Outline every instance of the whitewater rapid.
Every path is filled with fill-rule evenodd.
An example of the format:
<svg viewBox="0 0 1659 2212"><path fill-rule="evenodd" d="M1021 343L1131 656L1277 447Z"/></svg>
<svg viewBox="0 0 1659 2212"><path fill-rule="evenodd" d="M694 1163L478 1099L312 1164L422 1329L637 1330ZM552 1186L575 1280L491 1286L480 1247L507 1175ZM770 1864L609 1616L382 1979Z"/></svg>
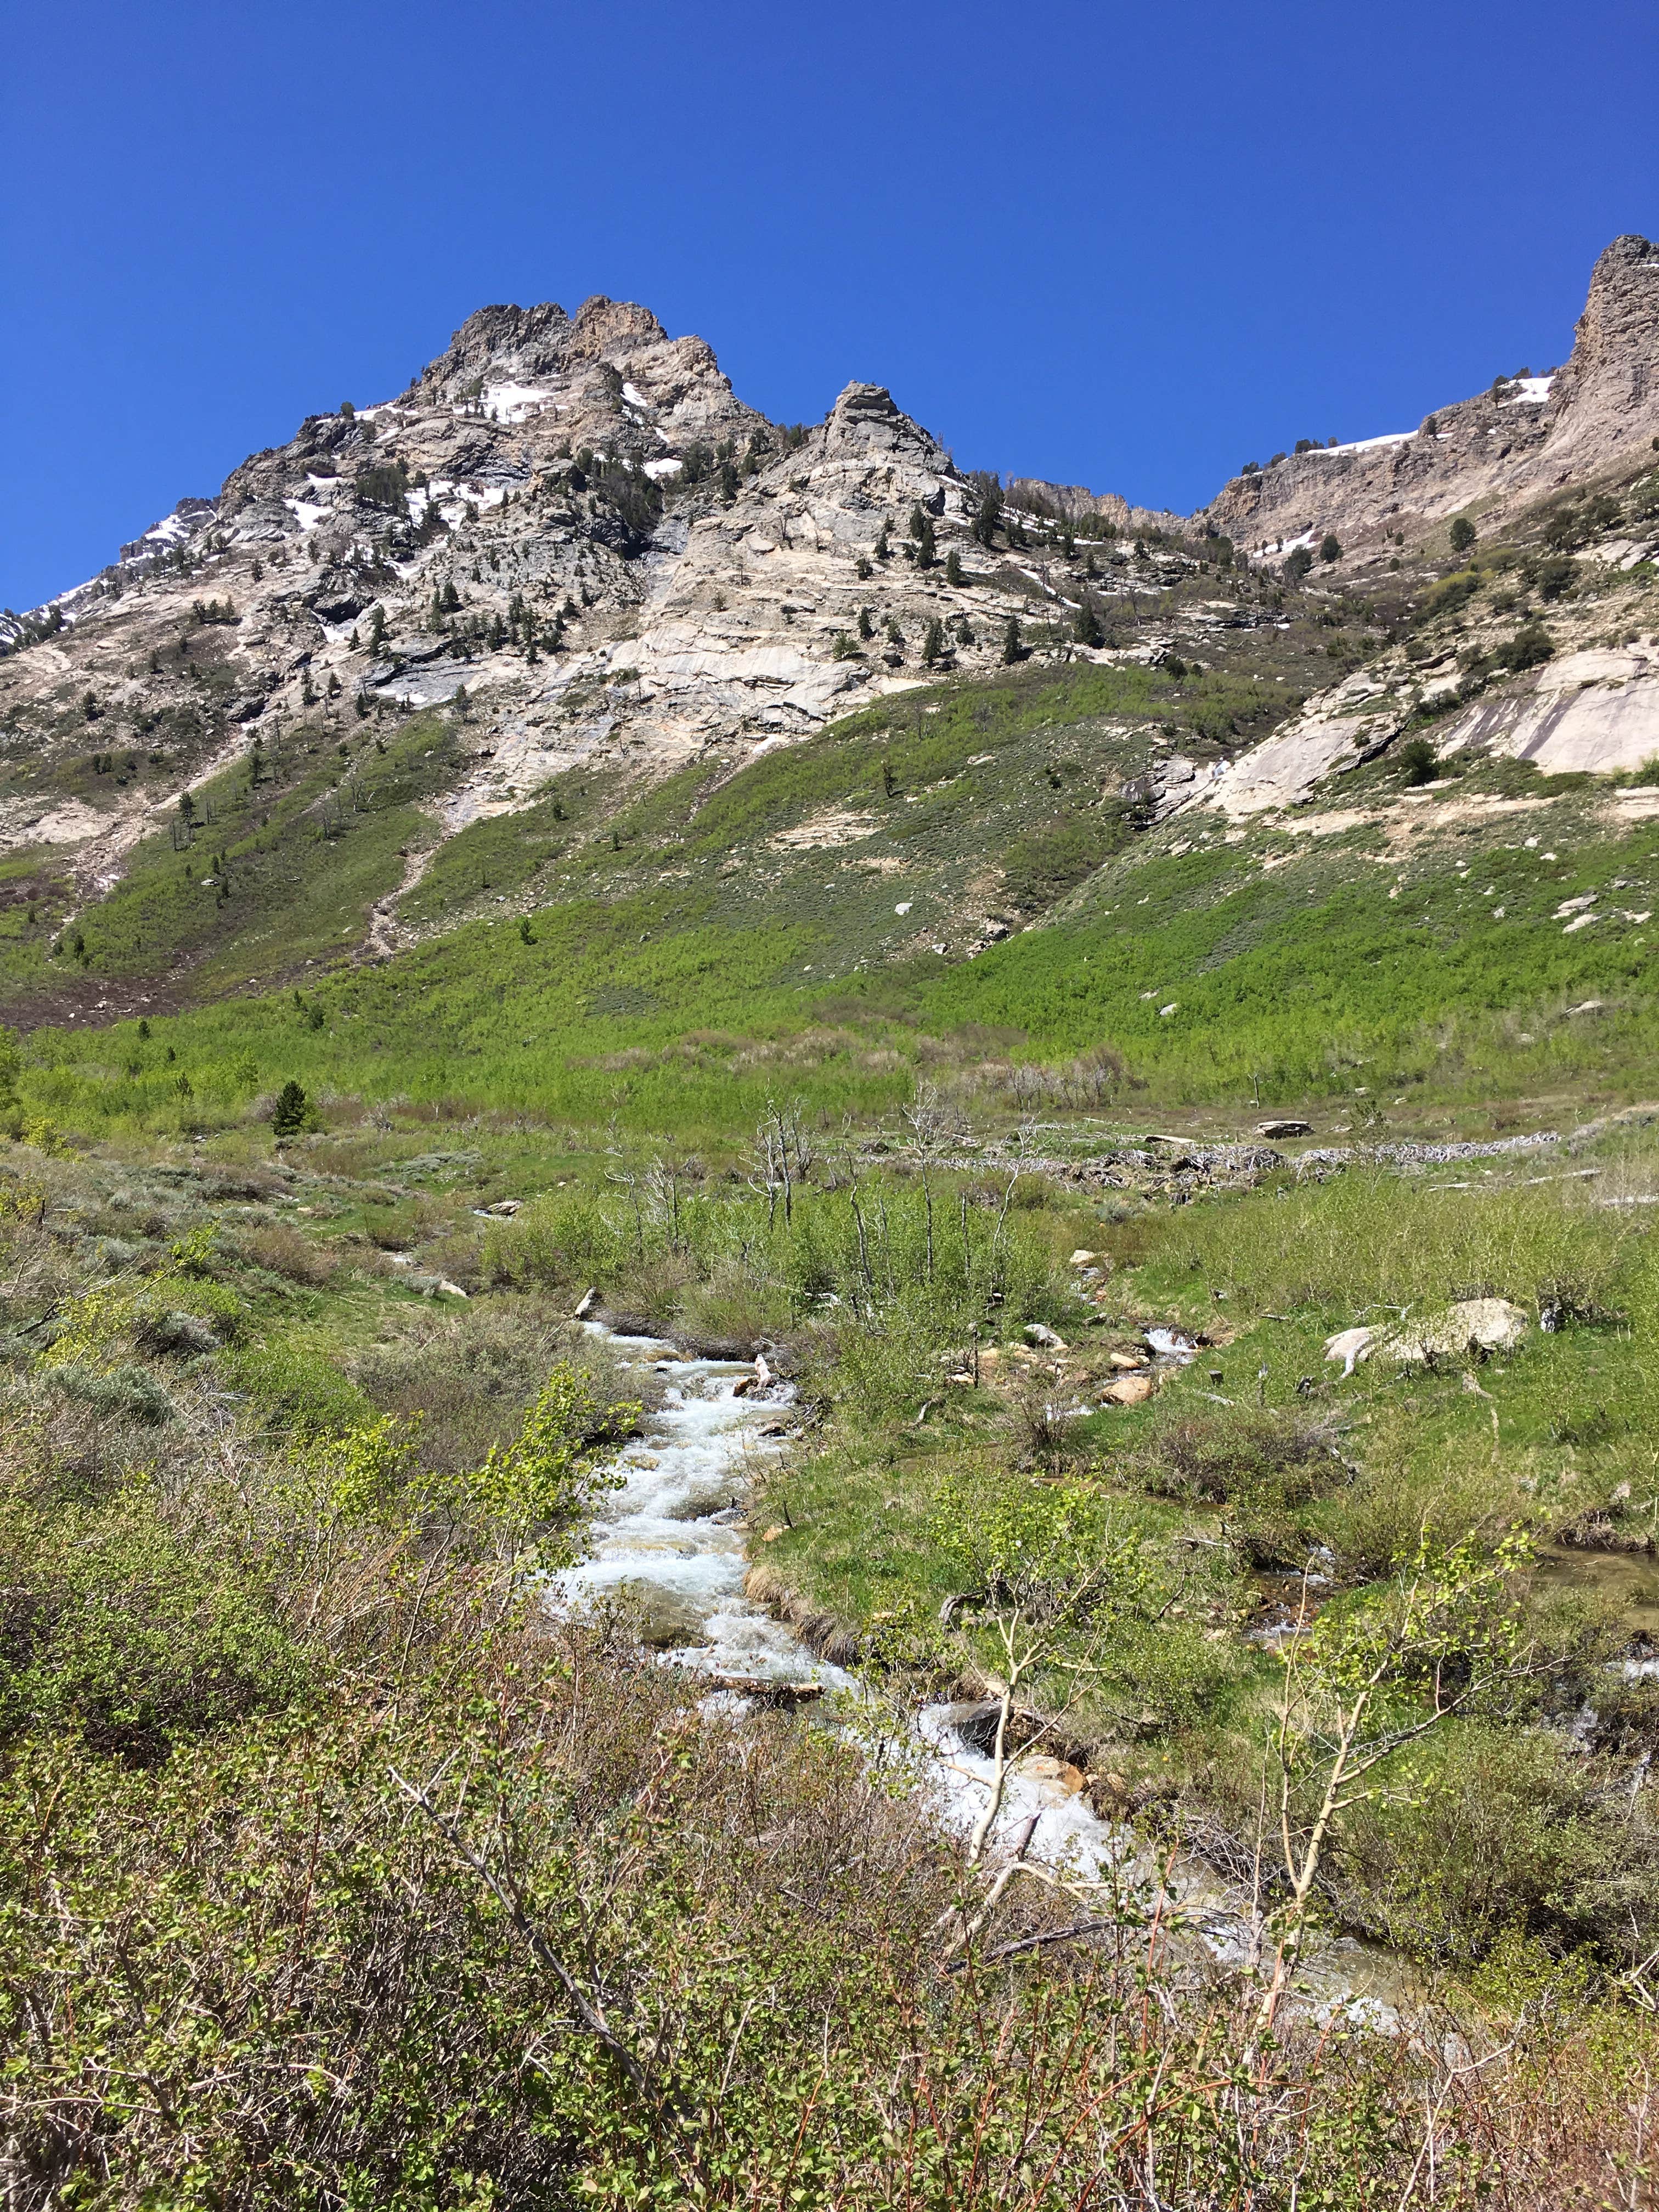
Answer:
<svg viewBox="0 0 1659 2212"><path fill-rule="evenodd" d="M883 1752L884 1762L908 1761L916 1787L943 1827L965 1838L988 1802L994 1763L963 1741L947 1705L903 1716L890 1711L855 1674L819 1660L789 1627L744 1593L748 1568L746 1499L754 1484L779 1465L793 1424L792 1385L760 1380L752 1363L682 1357L672 1344L615 1334L588 1322L625 1364L657 1378L661 1400L612 1465L620 1486L603 1495L583 1559L550 1579L550 1601L574 1612L624 1603L664 1661L710 1679L711 1692L730 1702L772 1688L805 1690ZM1241 1965L1251 1956L1255 1931L1248 1902L1190 1855L1158 1868L1128 1828L1100 1818L1075 1767L1041 1752L1012 1761L990 1839L990 1856L1006 1856L1018 1837L1027 1858L1123 1898L1133 1893L1193 1934L1216 1964ZM1298 1975L1305 2004L1388 2029L1397 2023L1398 1979L1383 1955L1343 1938L1311 1946Z"/></svg>

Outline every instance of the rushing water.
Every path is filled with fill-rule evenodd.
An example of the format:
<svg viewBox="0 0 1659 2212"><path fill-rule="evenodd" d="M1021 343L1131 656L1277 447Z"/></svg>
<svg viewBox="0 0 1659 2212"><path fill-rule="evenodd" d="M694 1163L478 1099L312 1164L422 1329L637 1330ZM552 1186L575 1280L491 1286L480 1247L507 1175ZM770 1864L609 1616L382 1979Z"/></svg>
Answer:
<svg viewBox="0 0 1659 2212"><path fill-rule="evenodd" d="M815 1685L851 1717L887 1729L886 1747L908 1761L941 1825L965 1836L988 1803L994 1765L962 1741L949 1706L930 1705L908 1723L879 1716L857 1676L819 1661L792 1631L744 1594L748 1560L742 1492L781 1455L786 1428L792 1391L786 1382L759 1388L750 1364L680 1357L670 1344L614 1336L589 1323L623 1358L661 1380L663 1401L616 1462L623 1486L605 1496L583 1560L555 1578L554 1600L576 1607L626 1601L665 1660L709 1677L721 1692ZM1006 1846L1033 1820L1026 1856L1082 1879L1159 1899L1164 1913L1191 1932L1217 1961L1239 1963L1249 1954L1253 1930L1247 1902L1199 1861L1183 1860L1172 1870L1154 1869L1132 1833L1095 1813L1075 1767L1037 1753L1013 1761L991 1843ZM1346 1941L1323 1944L1309 1957L1301 1979L1312 2005L1392 2024L1402 1984L1391 1960ZM1193 1356L1182 1340L1157 1348L1167 1357Z"/></svg>
<svg viewBox="0 0 1659 2212"><path fill-rule="evenodd" d="M748 1364L678 1357L672 1346L598 1331L623 1358L665 1379L664 1401L616 1462L623 1486L605 1498L592 1531L587 1557L556 1578L557 1593L573 1605L624 1597L638 1610L646 1634L678 1664L737 1680L848 1684L840 1670L821 1666L789 1629L743 1595L747 1559L741 1492L781 1453L780 1441L759 1434L787 1413L790 1386L773 1383L768 1395L738 1395L738 1384L755 1385L756 1370Z"/></svg>

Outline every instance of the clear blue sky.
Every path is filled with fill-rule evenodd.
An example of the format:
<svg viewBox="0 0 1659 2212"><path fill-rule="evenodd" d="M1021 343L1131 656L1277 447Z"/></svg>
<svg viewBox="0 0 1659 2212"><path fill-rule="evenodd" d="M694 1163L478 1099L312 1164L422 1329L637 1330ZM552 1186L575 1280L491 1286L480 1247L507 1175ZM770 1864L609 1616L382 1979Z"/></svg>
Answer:
<svg viewBox="0 0 1659 2212"><path fill-rule="evenodd" d="M304 413L398 389L478 304L608 294L647 303L673 332L705 335L742 396L777 419L818 419L849 377L882 381L967 465L1042 475L1190 509L1243 463L1304 436L1350 438L1402 427L1504 373L1564 358L1595 253L1620 231L1659 232L1659 13L1648 0L1425 0L1012 5L972 0L797 4L334 0L224 6L223 0L26 0L10 13L0 96L0 603L23 608L92 573L184 493L210 493L248 450L287 439Z"/></svg>

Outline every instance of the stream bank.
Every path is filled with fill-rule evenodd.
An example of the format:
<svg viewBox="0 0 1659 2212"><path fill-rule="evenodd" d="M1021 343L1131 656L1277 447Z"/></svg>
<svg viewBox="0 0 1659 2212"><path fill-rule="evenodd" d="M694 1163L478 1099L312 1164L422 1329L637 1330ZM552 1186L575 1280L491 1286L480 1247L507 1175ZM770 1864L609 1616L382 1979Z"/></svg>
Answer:
<svg viewBox="0 0 1659 2212"><path fill-rule="evenodd" d="M626 1603L645 1640L667 1662L706 1678L712 1692L763 1705L836 1703L855 1726L877 1711L877 1696L856 1674L857 1641L842 1624L817 1613L766 1568L749 1562L744 1493L780 1461L789 1437L793 1385L779 1377L760 1382L752 1361L684 1355L668 1341L619 1333L591 1320L585 1325L649 1383L657 1407L614 1463L622 1483L603 1498L584 1559L553 1578L550 1596L572 1609ZM1097 1811L1078 1765L1048 1749L1017 1756L1008 1771L990 1846L1006 1853L1025 1829L1024 1856L1154 1909L1170 1928L1186 1931L1215 1965L1240 1967L1253 1960L1261 1935L1250 1898L1191 1852L1160 1866L1131 1829ZM942 1826L965 1836L983 1810L995 1774L971 1706L939 1701L897 1721L879 1716L883 1746L906 1759ZM1351 1938L1311 1938L1297 1977L1302 2002L1322 2018L1338 2014L1387 2030L1420 1995L1401 1961Z"/></svg>

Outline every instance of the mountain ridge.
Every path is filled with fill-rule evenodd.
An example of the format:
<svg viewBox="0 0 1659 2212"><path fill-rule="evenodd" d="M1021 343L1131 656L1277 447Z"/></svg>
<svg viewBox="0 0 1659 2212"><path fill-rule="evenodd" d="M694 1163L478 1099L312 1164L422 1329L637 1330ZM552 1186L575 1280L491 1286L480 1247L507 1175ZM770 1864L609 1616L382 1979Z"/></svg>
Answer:
<svg viewBox="0 0 1659 2212"><path fill-rule="evenodd" d="M1640 471L1659 378L1659 252L1632 234L1600 257L1571 362L1540 391L1498 389L1442 412L1449 430L1304 453L1234 483L1191 520L1040 479L970 475L878 384L849 383L819 425L776 425L738 398L704 339L671 337L647 307L609 300L480 307L397 398L307 417L288 443L248 456L211 500L189 499L46 614L15 619L0 669L0 866L14 869L32 928L65 931L117 894L142 848L198 835L201 808L235 782L250 838L332 837L401 786L379 763L430 729L406 796L415 812L337 931L355 957L390 958L405 943L434 854L592 775L613 813L653 779L721 778L866 708L882 729L933 710L905 697L937 684L991 685L1019 671L1154 672L1127 719L1104 720L1073 750L1097 778L1092 804L1155 822L1178 808L1249 817L1294 807L1432 720L1440 751L1518 755L1548 770L1631 771L1659 750L1659 669L1637 630L1608 630L1601 571L1639 593L1659 537L1659 495L1597 493ZM942 904L933 937L949 948L991 942L1020 912L989 846ZM1541 652L1513 629L1531 602L1499 588L1504 564L1538 586L1553 630ZM1068 871L1102 845L1070 808L1049 806ZM1054 760L1012 836L1040 833ZM1419 512L1383 498L1423 478Z"/></svg>

